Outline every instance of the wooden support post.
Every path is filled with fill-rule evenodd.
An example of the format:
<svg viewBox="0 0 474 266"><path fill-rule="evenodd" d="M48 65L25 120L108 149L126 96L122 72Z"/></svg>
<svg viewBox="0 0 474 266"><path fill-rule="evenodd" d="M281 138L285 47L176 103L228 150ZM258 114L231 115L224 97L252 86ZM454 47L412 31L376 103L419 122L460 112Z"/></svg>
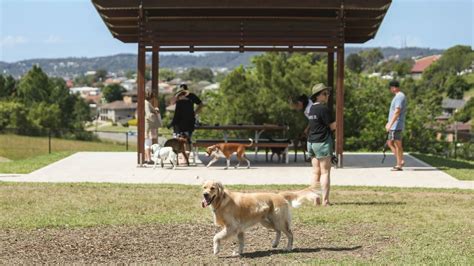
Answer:
<svg viewBox="0 0 474 266"><path fill-rule="evenodd" d="M142 166L144 161L144 140L145 134L144 129L145 125L144 121L145 117L144 109L145 99L145 69L146 65L145 56L145 46L139 42L138 47L138 54L137 77L137 95L138 93L137 102L137 115L138 127L137 129L138 133L137 138L138 162L137 162L139 166Z"/></svg>
<svg viewBox="0 0 474 266"><path fill-rule="evenodd" d="M336 98L336 155L339 161L337 167L342 168L343 166L343 154L344 132L344 45L342 45L337 47L337 65Z"/></svg>
<svg viewBox="0 0 474 266"><path fill-rule="evenodd" d="M158 107L159 109L159 97L158 99L159 93L159 54L158 50L156 46L153 47L152 56L152 71L151 75L152 79L152 91L154 96L153 99L152 103L154 107ZM154 144L158 143L158 139L153 137L152 142Z"/></svg>
<svg viewBox="0 0 474 266"><path fill-rule="evenodd" d="M142 1L140 1L139 8L139 14L138 25L140 37L138 44L137 71L137 137L137 163L139 167L142 167L145 160L145 150L144 146L145 138L145 133L144 129L145 125L145 113L144 109L145 101L145 81L146 59L146 45L142 41L144 30L144 26L145 16Z"/></svg>
<svg viewBox="0 0 474 266"><path fill-rule="evenodd" d="M332 115L334 116L334 96L335 92L334 83L334 52L328 52L327 72L327 86L331 87L332 89L330 96L328 100L328 107Z"/></svg>

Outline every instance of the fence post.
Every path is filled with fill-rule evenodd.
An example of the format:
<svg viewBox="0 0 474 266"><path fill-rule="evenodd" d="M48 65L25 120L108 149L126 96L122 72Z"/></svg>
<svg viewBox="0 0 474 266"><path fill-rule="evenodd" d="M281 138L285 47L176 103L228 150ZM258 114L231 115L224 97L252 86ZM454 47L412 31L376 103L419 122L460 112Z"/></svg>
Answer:
<svg viewBox="0 0 474 266"><path fill-rule="evenodd" d="M49 154L51 154L51 129L49 129L48 136L48 140L49 146L48 144L49 148L48 146L49 150Z"/></svg>
<svg viewBox="0 0 474 266"><path fill-rule="evenodd" d="M126 151L128 151L128 132L125 132L126 138Z"/></svg>
<svg viewBox="0 0 474 266"><path fill-rule="evenodd" d="M457 156L457 143L458 139L457 134L458 136L457 127L457 122L454 122L454 157L456 160Z"/></svg>

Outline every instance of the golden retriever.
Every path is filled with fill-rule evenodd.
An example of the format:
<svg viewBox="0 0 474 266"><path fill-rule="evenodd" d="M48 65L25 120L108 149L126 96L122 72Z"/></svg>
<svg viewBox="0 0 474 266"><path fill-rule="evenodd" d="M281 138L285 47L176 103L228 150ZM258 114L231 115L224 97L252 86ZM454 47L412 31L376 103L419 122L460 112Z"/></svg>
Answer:
<svg viewBox="0 0 474 266"><path fill-rule="evenodd" d="M275 230L276 235L271 247L276 248L280 242L281 232L285 234L288 239L286 250L290 251L293 247L293 234L290 227L291 220L290 205L297 208L304 199L320 205L320 197L315 191L314 187L310 187L299 191L292 192L270 193L246 193L232 192L224 188L221 182L212 180L204 181L202 188L203 192L202 208L211 206L214 216L214 223L223 229L213 237L213 251L215 255L219 253L221 241L233 236L237 235L239 244L238 251L233 254L238 255L243 254L244 244L244 231L249 228L259 223L267 228Z"/></svg>

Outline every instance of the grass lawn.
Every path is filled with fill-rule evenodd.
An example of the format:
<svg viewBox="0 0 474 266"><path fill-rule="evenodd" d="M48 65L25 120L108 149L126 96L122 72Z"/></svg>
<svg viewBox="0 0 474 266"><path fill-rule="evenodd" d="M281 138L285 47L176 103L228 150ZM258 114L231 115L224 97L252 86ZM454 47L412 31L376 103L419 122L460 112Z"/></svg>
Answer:
<svg viewBox="0 0 474 266"><path fill-rule="evenodd" d="M60 152L49 154L44 154L24 159L14 160L16 161L4 162L0 163L0 173L4 173L6 174L10 173L15 174L27 174L64 158L74 153L75 152L68 152Z"/></svg>
<svg viewBox="0 0 474 266"><path fill-rule="evenodd" d="M81 141L52 138L51 143L52 154L49 154L48 146L48 137L34 137L9 134L0 134L0 156L13 160L10 162L4 162L0 163L0 173L28 173L68 156L75 152L82 151L126 151L125 145L120 143ZM129 151L135 151L137 147L133 144L129 146Z"/></svg>
<svg viewBox="0 0 474 266"><path fill-rule="evenodd" d="M463 76L467 83L472 84L474 84L474 73L469 73L471 74L467 74Z"/></svg>
<svg viewBox="0 0 474 266"><path fill-rule="evenodd" d="M471 88L471 89L466 92L465 91L464 98L467 99L465 98L470 98L474 97L474 88Z"/></svg>
<svg viewBox="0 0 474 266"><path fill-rule="evenodd" d="M4 250L0 250L0 264L64 263L113 263L150 262L154 263L267 264L323 263L336 264L454 264L474 265L474 211L472 207L474 191L463 190L334 187L332 191L333 206L325 208L307 204L292 210L296 249L292 254L270 249L270 242L274 234L260 227L246 235L246 255L242 258L228 258L235 245L232 240L226 241L220 259L211 255L212 239L217 229L212 224L211 210L200 208L200 188L196 186L166 185L73 184L0 183L0 245ZM231 190L246 191L272 191L300 189L302 186L229 186ZM286 244L286 238L282 237L281 247Z"/></svg>
<svg viewBox="0 0 474 266"><path fill-rule="evenodd" d="M467 83L471 84L471 86L474 86L474 73L471 73L463 76ZM464 99L474 97L474 87L471 87L471 89L464 93Z"/></svg>
<svg viewBox="0 0 474 266"><path fill-rule="evenodd" d="M421 154L415 154L410 154L417 158L439 169L460 180L467 180L474 181L474 162L465 160L445 158L437 156Z"/></svg>
<svg viewBox="0 0 474 266"><path fill-rule="evenodd" d="M131 131L136 133L137 131L137 127L135 126L124 127L119 125L115 126L109 125L107 126L103 126L98 128L97 131L100 132L114 132L123 133ZM159 127L159 135L167 138L171 138L172 136L172 130L165 127L161 127L160 129ZM88 130L91 131L95 131L95 127L89 127Z"/></svg>

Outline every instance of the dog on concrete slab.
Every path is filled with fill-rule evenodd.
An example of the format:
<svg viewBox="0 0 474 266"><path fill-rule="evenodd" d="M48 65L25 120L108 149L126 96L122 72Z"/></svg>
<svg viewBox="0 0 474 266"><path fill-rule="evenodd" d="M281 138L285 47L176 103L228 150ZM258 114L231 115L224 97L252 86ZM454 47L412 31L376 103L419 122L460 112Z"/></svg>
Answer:
<svg viewBox="0 0 474 266"><path fill-rule="evenodd" d="M188 166L190 165L188 156L186 152L187 151L188 139L184 136L180 136L178 137L169 139L165 142L163 146L166 147L172 147L174 154L175 152L178 156L179 153L183 154L183 155ZM179 160L178 163L176 164L179 164Z"/></svg>
<svg viewBox="0 0 474 266"><path fill-rule="evenodd" d="M230 158L234 152L236 153L238 162L235 168L239 167L242 160L247 160L247 168L250 168L250 163L249 159L245 156L245 148L253 146L253 139L249 138L250 144L247 145L239 143L220 143L207 147L206 150L207 156L212 157L211 161L210 161L206 167L210 167L213 164L220 158L226 158L227 162L225 169L228 169L230 165Z"/></svg>
<svg viewBox="0 0 474 266"><path fill-rule="evenodd" d="M286 159L286 154L285 152L287 148L283 147L266 147L265 150L265 154L266 162L268 162L268 154L271 150L270 161L271 162L273 162L273 159L274 155L277 155L278 159L278 163L284 162ZM277 140L270 138L269 137L270 142L281 143L291 143L290 139L281 140Z"/></svg>
<svg viewBox="0 0 474 266"><path fill-rule="evenodd" d="M237 235L239 245L237 250L233 255L242 255L244 247L244 232L251 227L260 223L265 227L276 232L276 236L272 243L272 247L276 248L280 242L281 232L285 234L288 239L286 250L290 251L293 247L293 234L290 227L291 223L291 218L290 207L298 207L305 200L312 202L316 205L320 205L320 198L319 194L315 192L315 188L311 187L298 191L292 191L276 193L246 193L232 192L224 188L221 182L212 180L203 182L202 191L203 198L201 204L203 208L211 206L214 217L214 223L223 229L213 237L213 251L215 255L220 253L221 241Z"/></svg>
<svg viewBox="0 0 474 266"><path fill-rule="evenodd" d="M293 141L294 145L295 158L294 160L296 163L297 159L297 151L300 150L303 152L304 160L306 162L310 162L311 160L309 157L308 159L306 154L307 150L307 134L304 132L303 132Z"/></svg>
<svg viewBox="0 0 474 266"><path fill-rule="evenodd" d="M163 147L158 144L154 144L151 146L151 150L152 154L151 158L154 162L154 166L153 169L155 169L158 162L159 160L161 164L161 168L165 167L164 166L164 162L165 160L169 160L172 166L172 169L175 169L177 165L177 154L174 152L172 147Z"/></svg>

